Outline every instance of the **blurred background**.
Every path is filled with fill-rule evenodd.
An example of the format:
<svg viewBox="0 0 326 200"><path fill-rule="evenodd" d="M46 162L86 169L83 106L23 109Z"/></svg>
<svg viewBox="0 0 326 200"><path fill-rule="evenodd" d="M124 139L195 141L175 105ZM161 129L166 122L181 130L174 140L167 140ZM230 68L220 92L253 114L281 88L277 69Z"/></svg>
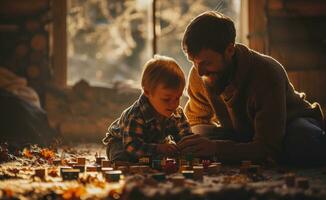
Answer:
<svg viewBox="0 0 326 200"><path fill-rule="evenodd" d="M152 56L153 52L152 41L154 36L152 31L153 21L152 15L153 9L153 1L149 0L94 0L90 1L78 0L68 0L67 24L68 36L68 77L67 81L68 85L72 85L81 79L87 80L93 85L101 85L108 86L117 81L124 81L133 82L139 84L143 64ZM155 5L156 53L174 57L179 63L187 75L191 65L187 60L181 49L181 41L184 29L193 17L197 16L200 13L209 10L217 10L224 13L232 18L236 23L237 30L241 32L239 22L238 24L241 13L241 0L220 1L202 0L187 0L183 1L165 0L156 0ZM241 37L241 33L237 38L237 42L242 42L246 39Z"/></svg>
<svg viewBox="0 0 326 200"><path fill-rule="evenodd" d="M283 64L291 81L297 90L306 93L309 101L320 103L325 111L326 103L326 94L323 89L326 83L326 0L185 0L179 1L169 0L6 0L0 0L0 69L15 74L6 77L0 73L0 89L8 87L8 81L14 83L18 82L33 89L39 97L40 105L47 115L51 127L69 140L92 140L100 142L111 122L115 119L138 98L141 92L139 82L144 63L156 53L174 57L179 63L187 76L191 66L181 49L181 40L185 29L190 20L202 12L209 10L214 10L224 13L235 21L237 32L236 41L247 45L254 50L272 56ZM185 92L180 105L185 105L187 97Z"/></svg>

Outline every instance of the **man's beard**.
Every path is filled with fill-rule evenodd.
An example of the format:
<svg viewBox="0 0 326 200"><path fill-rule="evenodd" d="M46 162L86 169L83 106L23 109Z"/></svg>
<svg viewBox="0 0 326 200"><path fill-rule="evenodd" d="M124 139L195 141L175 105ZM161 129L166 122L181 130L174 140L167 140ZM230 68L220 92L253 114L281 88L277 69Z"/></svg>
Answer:
<svg viewBox="0 0 326 200"><path fill-rule="evenodd" d="M207 76L202 76L202 79L205 85L211 90L215 93L219 94L222 92L223 92L229 81L230 75L230 66L224 59L225 68L223 69L219 72L212 73Z"/></svg>

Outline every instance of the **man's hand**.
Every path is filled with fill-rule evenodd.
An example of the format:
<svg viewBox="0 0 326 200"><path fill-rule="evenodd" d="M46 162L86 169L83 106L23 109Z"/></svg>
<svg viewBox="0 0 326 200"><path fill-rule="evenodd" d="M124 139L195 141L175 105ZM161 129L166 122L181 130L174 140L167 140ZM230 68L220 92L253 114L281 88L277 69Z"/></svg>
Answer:
<svg viewBox="0 0 326 200"><path fill-rule="evenodd" d="M178 149L176 145L174 144L158 144L157 147L157 152L160 154L169 155L173 155L178 153Z"/></svg>
<svg viewBox="0 0 326 200"><path fill-rule="evenodd" d="M216 154L216 144L215 142L197 134L193 135L192 135L184 137L177 145L179 150L182 152L180 153L191 153L195 156L199 156L200 157L204 156L207 157L212 156Z"/></svg>

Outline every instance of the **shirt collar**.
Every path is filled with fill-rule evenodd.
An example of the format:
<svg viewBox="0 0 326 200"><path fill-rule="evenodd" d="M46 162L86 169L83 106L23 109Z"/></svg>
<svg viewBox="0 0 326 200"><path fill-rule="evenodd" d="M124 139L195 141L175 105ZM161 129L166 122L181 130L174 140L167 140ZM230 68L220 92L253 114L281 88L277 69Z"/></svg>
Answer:
<svg viewBox="0 0 326 200"><path fill-rule="evenodd" d="M147 97L143 94L142 94L139 99L140 112L141 111L142 113L146 124L147 123L148 123L154 120L155 120L155 113L154 115L155 110L154 109L150 103Z"/></svg>

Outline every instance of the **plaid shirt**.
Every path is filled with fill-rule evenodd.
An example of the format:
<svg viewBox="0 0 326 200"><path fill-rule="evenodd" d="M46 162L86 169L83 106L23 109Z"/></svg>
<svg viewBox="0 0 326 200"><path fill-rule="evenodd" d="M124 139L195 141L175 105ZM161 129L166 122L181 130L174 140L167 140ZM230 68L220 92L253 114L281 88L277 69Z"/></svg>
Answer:
<svg viewBox="0 0 326 200"><path fill-rule="evenodd" d="M163 123L154 116L155 111L149 102L148 98L143 95L141 95L137 101L130 107L126 109L118 119L113 122L109 128L103 141L104 144L109 145L111 141L118 141L112 138L118 138L121 143L122 140L125 151L131 155L137 157L155 155L157 143L163 143L166 137L170 135L173 137L176 142L186 135L191 135L191 129L186 117L183 112L182 108L178 107L175 112L170 117L165 119Z"/></svg>

